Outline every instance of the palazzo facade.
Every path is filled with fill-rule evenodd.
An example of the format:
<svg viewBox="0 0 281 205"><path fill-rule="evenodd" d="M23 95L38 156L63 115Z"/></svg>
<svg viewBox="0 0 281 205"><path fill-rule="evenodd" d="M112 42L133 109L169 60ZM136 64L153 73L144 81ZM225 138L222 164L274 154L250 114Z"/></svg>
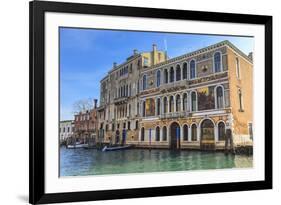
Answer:
<svg viewBox="0 0 281 205"><path fill-rule="evenodd" d="M118 66L114 65L112 69L101 82L101 88L99 114L99 135L106 142L133 144L139 147L182 149L224 149L226 129L231 130L234 146L252 144L253 135L252 120L252 94L253 72L252 53L246 55L236 47L228 41L224 41L168 60L165 52L157 50L155 44L151 52L137 53L127 59L125 63Z"/></svg>

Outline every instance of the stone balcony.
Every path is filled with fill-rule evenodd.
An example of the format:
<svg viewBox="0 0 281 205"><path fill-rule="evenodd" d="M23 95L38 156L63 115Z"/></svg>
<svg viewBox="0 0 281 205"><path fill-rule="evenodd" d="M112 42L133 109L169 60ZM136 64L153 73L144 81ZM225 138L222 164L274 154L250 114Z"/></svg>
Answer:
<svg viewBox="0 0 281 205"><path fill-rule="evenodd" d="M128 97L118 97L120 98L115 98L114 100L114 104L118 105L119 104L123 104L127 103L128 99Z"/></svg>

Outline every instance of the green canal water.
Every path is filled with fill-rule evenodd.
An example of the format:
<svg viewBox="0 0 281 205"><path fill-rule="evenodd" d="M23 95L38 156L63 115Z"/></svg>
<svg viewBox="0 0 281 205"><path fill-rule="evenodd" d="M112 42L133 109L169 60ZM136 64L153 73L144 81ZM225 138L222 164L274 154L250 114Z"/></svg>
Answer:
<svg viewBox="0 0 281 205"><path fill-rule="evenodd" d="M156 172L178 171L193 170L219 169L228 168L248 168L253 166L253 157L244 155L226 155L221 152L181 151L160 150L134 149L124 150L120 151L104 152L94 149L67 149L64 147L60 147L60 176L74 176L97 175L110 174L133 173Z"/></svg>

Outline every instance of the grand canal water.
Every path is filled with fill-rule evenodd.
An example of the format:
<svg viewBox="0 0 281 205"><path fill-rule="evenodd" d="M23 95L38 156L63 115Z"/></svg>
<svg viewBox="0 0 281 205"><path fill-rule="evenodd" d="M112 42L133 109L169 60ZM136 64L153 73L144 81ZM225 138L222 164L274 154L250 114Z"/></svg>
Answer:
<svg viewBox="0 0 281 205"><path fill-rule="evenodd" d="M252 167L253 163L253 156L237 155L226 155L221 152L211 152L189 151L178 151L178 152L167 150L160 150L134 149L108 152L104 152L94 149L67 149L64 147L60 147L60 176L77 176L94 175L111 174L132 173L155 172L193 170L220 169L225 168L245 168Z"/></svg>

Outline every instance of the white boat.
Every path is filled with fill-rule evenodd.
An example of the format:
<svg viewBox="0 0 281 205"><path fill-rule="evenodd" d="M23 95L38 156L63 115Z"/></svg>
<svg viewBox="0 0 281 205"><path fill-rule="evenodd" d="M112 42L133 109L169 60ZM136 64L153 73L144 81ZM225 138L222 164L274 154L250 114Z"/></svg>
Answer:
<svg viewBox="0 0 281 205"><path fill-rule="evenodd" d="M90 145L86 144L83 144L78 142L74 144L70 144L66 146L68 149L82 148L86 148Z"/></svg>
<svg viewBox="0 0 281 205"><path fill-rule="evenodd" d="M123 146L115 146L111 147L105 146L102 150L103 152L108 151L114 151L128 149L134 146L130 145L125 145Z"/></svg>

